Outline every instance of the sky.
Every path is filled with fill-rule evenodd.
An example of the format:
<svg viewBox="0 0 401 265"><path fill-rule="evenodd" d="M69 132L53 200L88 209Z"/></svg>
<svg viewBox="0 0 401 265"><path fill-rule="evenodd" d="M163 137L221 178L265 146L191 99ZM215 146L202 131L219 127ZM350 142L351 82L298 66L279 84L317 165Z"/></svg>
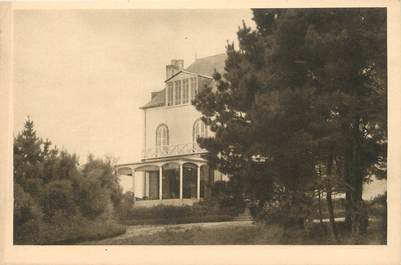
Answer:
<svg viewBox="0 0 401 265"><path fill-rule="evenodd" d="M236 33L243 19L247 25L254 27L251 11L247 9L185 10L158 10L16 10L14 17L14 135L22 129L26 116L30 116L40 137L51 140L56 145L78 155L81 163L85 162L87 155L91 153L98 157L110 156L117 159L119 164L140 161L143 138L143 111L138 108L149 101L151 91L159 90L164 87L165 67L172 59L184 59L185 67L194 61L195 57L199 58L224 52L227 41L238 43ZM364 187L364 198L370 198L384 191L386 186L386 181L376 181ZM123 186L130 187L130 181L125 179Z"/></svg>
<svg viewBox="0 0 401 265"><path fill-rule="evenodd" d="M90 152L99 157L110 156L117 158L119 163L129 163L141 159L143 128L143 111L138 108L150 100L150 92L164 88L165 66L173 59L184 59L186 67L193 62L196 56L199 58L225 52L226 43L237 40L236 33L243 20L249 25L253 25L251 10L246 9L227 10L19 10L15 13L14 36L14 134L21 130L28 114L34 122L37 132L43 138L49 138L54 144L78 155L83 163Z"/></svg>

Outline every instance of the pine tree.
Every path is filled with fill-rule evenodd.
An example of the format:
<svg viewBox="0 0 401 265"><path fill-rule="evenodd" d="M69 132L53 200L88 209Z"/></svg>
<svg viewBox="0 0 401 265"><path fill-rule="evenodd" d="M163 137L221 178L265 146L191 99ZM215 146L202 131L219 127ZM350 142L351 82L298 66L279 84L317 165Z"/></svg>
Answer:
<svg viewBox="0 0 401 265"><path fill-rule="evenodd" d="M239 46L237 50L232 43L227 45L227 57L224 74L215 73L216 88L206 88L197 98L194 103L203 114L203 119L215 134L214 138L200 139L200 144L209 151L207 157L211 164L231 176L247 194L262 205L274 196L276 186L287 190L304 192L314 188L309 185L315 175L315 166L322 163L327 166L335 163L342 169L335 173L330 171L330 178L337 179L339 174L344 180L336 187L346 191L348 203L347 218L355 233L366 231L366 223L360 215L363 211L362 186L368 176L385 170L386 130L387 115L386 110L386 14L384 9L253 9L256 31L244 25L238 31Z"/></svg>
<svg viewBox="0 0 401 265"><path fill-rule="evenodd" d="M33 121L28 116L28 118L24 125L24 129L14 139L14 176L15 182L21 185L25 191L30 193L34 196L38 196L42 185L41 172L43 159L42 146L43 141L37 135L35 130Z"/></svg>

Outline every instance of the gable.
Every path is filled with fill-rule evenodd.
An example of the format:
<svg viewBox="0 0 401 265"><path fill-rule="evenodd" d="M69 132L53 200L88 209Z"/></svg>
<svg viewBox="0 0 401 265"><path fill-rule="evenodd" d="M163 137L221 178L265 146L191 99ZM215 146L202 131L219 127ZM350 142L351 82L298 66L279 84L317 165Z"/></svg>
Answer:
<svg viewBox="0 0 401 265"><path fill-rule="evenodd" d="M198 77L198 86L199 90L203 89L206 85L210 85L211 82L213 82L212 77L215 71L220 73L224 73L225 61L228 56L225 53L197 59L189 66L185 69L181 70L170 77L164 82L167 84L179 80L187 79L194 77ZM163 90L152 92L152 97L150 101L140 109L144 109L162 106L166 106L166 87Z"/></svg>
<svg viewBox="0 0 401 265"><path fill-rule="evenodd" d="M195 73L190 73L185 71L181 71L177 73L171 77L167 80L165 81L166 83L171 82L173 82L177 80L180 80L193 77L195 77L198 75Z"/></svg>

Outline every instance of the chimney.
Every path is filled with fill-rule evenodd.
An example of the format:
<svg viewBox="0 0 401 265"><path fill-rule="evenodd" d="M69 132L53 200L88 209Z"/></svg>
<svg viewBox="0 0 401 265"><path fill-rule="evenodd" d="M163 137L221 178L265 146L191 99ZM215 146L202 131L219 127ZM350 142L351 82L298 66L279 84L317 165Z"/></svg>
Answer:
<svg viewBox="0 0 401 265"><path fill-rule="evenodd" d="M184 60L180 59L175 59L171 60L171 65L166 65L166 79L168 79L175 74L184 68Z"/></svg>
<svg viewBox="0 0 401 265"><path fill-rule="evenodd" d="M179 71L183 69L184 65L184 60L180 59L175 59L171 60L171 65L175 65L178 69Z"/></svg>

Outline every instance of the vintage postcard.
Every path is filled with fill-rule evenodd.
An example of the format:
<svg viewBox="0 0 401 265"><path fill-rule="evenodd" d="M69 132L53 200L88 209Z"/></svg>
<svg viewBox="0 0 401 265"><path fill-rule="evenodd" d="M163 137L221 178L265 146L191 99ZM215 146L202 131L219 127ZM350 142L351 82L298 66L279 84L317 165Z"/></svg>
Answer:
<svg viewBox="0 0 401 265"><path fill-rule="evenodd" d="M317 2L309 1L249 2L139 1L129 2L0 2L0 72L2 107L1 155L2 205L2 264L356 264L400 264L400 104L400 3L396 1Z"/></svg>

